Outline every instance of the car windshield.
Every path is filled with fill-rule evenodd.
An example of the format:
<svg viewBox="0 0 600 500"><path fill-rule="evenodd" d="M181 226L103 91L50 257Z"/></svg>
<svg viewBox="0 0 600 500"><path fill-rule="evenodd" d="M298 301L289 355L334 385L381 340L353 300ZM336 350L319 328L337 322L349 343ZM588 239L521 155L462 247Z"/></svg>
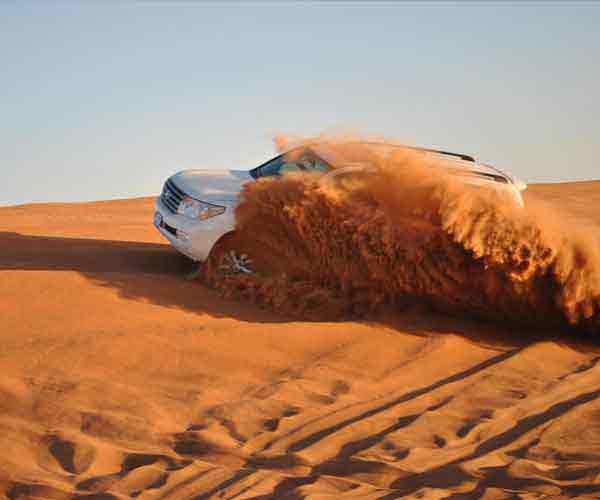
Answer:
<svg viewBox="0 0 600 500"><path fill-rule="evenodd" d="M282 155L259 167L261 177L270 176L281 175L287 172L297 171L301 170L300 166L296 163L286 159L287 155Z"/></svg>
<svg viewBox="0 0 600 500"><path fill-rule="evenodd" d="M285 153L261 165L250 171L251 175L255 178L262 177L279 176L289 172L299 171L310 172L327 172L332 168L310 148L305 147L301 147Z"/></svg>

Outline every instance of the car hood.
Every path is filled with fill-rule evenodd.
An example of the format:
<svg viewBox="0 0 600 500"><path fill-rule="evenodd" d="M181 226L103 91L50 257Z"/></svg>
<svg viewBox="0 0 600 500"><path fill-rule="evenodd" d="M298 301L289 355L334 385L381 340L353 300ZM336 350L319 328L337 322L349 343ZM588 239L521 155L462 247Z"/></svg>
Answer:
<svg viewBox="0 0 600 500"><path fill-rule="evenodd" d="M171 177L170 179L179 189L192 198L212 203L228 206L235 206L238 202L238 196L244 183L254 180L248 171L236 170L187 170L178 173Z"/></svg>

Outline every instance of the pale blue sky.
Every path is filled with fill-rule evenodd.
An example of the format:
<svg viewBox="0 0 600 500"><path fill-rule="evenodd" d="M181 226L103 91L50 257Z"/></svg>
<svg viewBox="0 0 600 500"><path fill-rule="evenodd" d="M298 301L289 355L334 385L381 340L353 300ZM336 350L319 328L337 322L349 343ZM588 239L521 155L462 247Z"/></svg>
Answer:
<svg viewBox="0 0 600 500"><path fill-rule="evenodd" d="M511 3L478 2L452 3L309 3L241 2L222 5L205 3L61 2L6 2L0 3L0 171L0 205L39 201L91 200L156 194L167 175L184 168L249 168L273 155L273 134L313 135L326 130L349 130L420 145L442 147L475 154L532 182L600 178L600 3L551 2Z"/></svg>

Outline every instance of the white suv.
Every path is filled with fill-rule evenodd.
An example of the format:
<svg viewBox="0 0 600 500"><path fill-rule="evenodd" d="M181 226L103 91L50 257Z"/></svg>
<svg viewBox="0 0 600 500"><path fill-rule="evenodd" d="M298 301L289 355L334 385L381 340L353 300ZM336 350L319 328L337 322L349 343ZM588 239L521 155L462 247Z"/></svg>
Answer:
<svg viewBox="0 0 600 500"><path fill-rule="evenodd" d="M243 184L263 177L278 176L291 171L306 171L319 172L328 177L334 177L369 167L355 162L348 168L349 159L340 157L340 149L332 147L326 142L316 142L301 146L278 156L248 171L232 170L188 170L177 173L168 179L164 185L161 195L157 198L154 224L161 233L178 251L196 261L204 261L217 241L236 227L234 210ZM491 188L504 192L519 206L523 206L522 192L527 186L509 175L468 155L380 142L354 142L358 145L378 154L386 155L397 148L408 148L442 159L456 175L467 183Z"/></svg>

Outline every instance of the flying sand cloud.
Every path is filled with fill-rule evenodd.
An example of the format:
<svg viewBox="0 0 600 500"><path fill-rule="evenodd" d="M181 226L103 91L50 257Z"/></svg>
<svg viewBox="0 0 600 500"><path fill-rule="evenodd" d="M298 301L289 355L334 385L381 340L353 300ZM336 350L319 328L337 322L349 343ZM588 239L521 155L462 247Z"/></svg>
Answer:
<svg viewBox="0 0 600 500"><path fill-rule="evenodd" d="M451 313L544 326L569 326L591 332L599 332L600 272L600 255L596 238L565 225L558 214L539 202L529 200L526 209L519 208L491 190L469 186L450 174L439 161L410 150L401 150L386 158L376 157L356 144L335 140L330 146L375 168L376 173L333 183L323 183L319 177L290 175L280 179L265 179L246 185L236 215L239 240L259 264L259 272L252 276L219 276L218 266L208 265L207 278L227 295L243 296L272 307L315 319L359 315L383 305L402 306L417 300Z"/></svg>

